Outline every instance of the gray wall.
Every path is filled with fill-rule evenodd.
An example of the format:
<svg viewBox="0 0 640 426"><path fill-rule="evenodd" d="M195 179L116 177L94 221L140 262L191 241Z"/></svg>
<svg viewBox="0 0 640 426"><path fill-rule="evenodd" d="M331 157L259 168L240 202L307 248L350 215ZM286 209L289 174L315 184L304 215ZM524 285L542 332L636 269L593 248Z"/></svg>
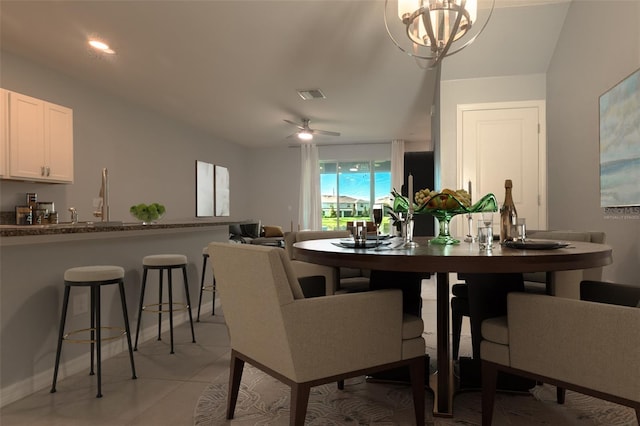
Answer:
<svg viewBox="0 0 640 426"><path fill-rule="evenodd" d="M167 211L165 220L195 220L195 161L200 160L228 167L230 173L231 205L231 216L214 220L242 220L248 218L249 197L243 195L250 191L251 173L246 173L248 161L248 149L235 144L219 141L188 126L151 112L86 86L75 80L2 51L2 60L0 65L1 87L72 108L74 113L74 156L75 182L70 185L61 185L0 181L0 210L11 211L16 204L24 204L24 192L37 192L40 201L53 201L63 220L68 220L68 207L74 206L79 212L80 220L93 220L93 199L99 195L101 168L109 168L111 220L133 221L127 210L132 204L157 202L165 204Z"/></svg>
<svg viewBox="0 0 640 426"><path fill-rule="evenodd" d="M638 277L638 266L640 262L640 217L607 217L600 205L599 180L599 96L622 79L640 67L640 1L572 1L558 44L547 74L547 107L549 194L549 227L553 229L578 229L601 230L607 233L607 243L614 248L614 263L604 269L603 279L640 285Z"/></svg>
<svg viewBox="0 0 640 426"><path fill-rule="evenodd" d="M0 181L0 210L9 212L18 204L24 204L24 192L37 192L41 201L54 201L63 221L68 219L67 207L77 207L81 220L93 220L93 199L98 196L101 168L108 167L110 176L111 218L132 222L128 211L130 204L160 202L167 207L166 221L195 221L195 160L201 160L228 167L230 172L231 198L231 217L205 219L220 222L245 220L260 212L260 204L253 204L248 193L262 191L254 185L267 181L254 179L254 172L247 172L251 160L248 149L235 144L218 141L183 124L155 114L25 60L3 52L0 67L1 87L72 108L74 112L74 154L75 182L71 184L50 184ZM62 277L66 268L92 264L115 264L125 268L130 323L133 327L137 318L136 307L140 290L141 260L144 255L166 252L177 252L187 255L192 307L197 301L202 249L209 241L227 240L228 226L220 226L212 230L134 234L126 233L117 239L7 246L1 247L0 290L0 358L0 398L4 404L50 385L63 287ZM88 349L82 345L70 345L63 354L61 374L70 374L88 366ZM122 324L121 313L113 288L105 291L104 324ZM88 314L70 317L69 329L88 325ZM110 354L125 348L119 343L109 349ZM211 297L206 298L206 312L210 312ZM143 328L155 327L151 320ZM153 300L153 289L148 296Z"/></svg>

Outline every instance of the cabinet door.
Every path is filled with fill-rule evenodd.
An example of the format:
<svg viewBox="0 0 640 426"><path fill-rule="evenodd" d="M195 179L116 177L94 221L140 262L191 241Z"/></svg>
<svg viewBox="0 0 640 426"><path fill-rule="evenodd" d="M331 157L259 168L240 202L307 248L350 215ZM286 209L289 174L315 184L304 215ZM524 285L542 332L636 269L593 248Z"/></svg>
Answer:
<svg viewBox="0 0 640 426"><path fill-rule="evenodd" d="M14 177L38 180L43 180L45 172L44 128L43 124L44 114L44 102L40 100L14 92L9 92L10 120L10 138L9 142L10 154L10 176Z"/></svg>
<svg viewBox="0 0 640 426"><path fill-rule="evenodd" d="M71 109L57 105L45 102L44 119L45 131L44 129L45 145L45 176L50 180L60 182L73 182L73 115Z"/></svg>
<svg viewBox="0 0 640 426"><path fill-rule="evenodd" d="M0 177L7 176L8 146L8 92L5 90L0 88Z"/></svg>

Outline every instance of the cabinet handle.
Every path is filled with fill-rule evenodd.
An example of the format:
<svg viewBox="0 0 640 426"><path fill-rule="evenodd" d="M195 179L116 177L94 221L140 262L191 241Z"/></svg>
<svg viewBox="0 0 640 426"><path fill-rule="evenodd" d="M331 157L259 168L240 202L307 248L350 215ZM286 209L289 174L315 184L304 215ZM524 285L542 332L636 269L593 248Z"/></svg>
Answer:
<svg viewBox="0 0 640 426"><path fill-rule="evenodd" d="M45 176L45 166L41 166L41 176Z"/></svg>
<svg viewBox="0 0 640 426"><path fill-rule="evenodd" d="M46 169L46 176L49 177L50 175L50 167L47 166Z"/></svg>

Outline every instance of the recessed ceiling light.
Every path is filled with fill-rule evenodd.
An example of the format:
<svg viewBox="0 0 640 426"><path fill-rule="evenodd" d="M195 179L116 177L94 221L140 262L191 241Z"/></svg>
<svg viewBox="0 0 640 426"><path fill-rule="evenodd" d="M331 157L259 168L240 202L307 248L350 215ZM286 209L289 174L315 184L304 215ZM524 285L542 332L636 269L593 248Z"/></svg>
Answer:
<svg viewBox="0 0 640 426"><path fill-rule="evenodd" d="M107 44L99 40L94 39L90 39L88 43L95 49L108 54L115 54L115 51L110 48Z"/></svg>

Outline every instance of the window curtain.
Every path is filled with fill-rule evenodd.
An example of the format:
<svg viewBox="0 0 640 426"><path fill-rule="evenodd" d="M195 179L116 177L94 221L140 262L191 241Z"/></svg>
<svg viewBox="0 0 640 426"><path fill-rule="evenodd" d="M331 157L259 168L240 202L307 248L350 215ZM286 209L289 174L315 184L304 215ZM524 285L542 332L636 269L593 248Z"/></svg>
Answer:
<svg viewBox="0 0 640 426"><path fill-rule="evenodd" d="M299 218L299 225L300 229L309 230L321 230L321 199L318 149L315 144L301 144L301 168L300 191Z"/></svg>
<svg viewBox="0 0 640 426"><path fill-rule="evenodd" d="M396 189L398 192L402 192L402 187L404 180L404 153L405 149L404 145L404 140L393 140L391 144L391 177L392 189Z"/></svg>

